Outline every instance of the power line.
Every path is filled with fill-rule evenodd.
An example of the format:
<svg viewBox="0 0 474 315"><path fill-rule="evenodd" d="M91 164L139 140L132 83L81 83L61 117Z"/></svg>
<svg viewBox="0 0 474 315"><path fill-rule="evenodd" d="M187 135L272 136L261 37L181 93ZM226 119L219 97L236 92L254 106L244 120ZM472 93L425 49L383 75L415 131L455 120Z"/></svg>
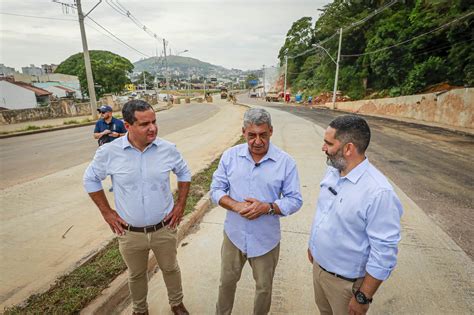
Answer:
<svg viewBox="0 0 474 315"><path fill-rule="evenodd" d="M0 12L1 15L17 16L21 17L34 18L43 19L54 20L69 21L73 22L77 22L77 19L70 19L56 18L50 17L36 16L30 15L16 14L12 13Z"/></svg>
<svg viewBox="0 0 474 315"><path fill-rule="evenodd" d="M392 6L400 0L393 0L393 1L389 3L378 9L376 9L361 20L354 22L347 26L342 28L343 32L364 23L368 20L384 11ZM317 43L316 44L316 45L321 46L333 38L338 34L339 34L339 30L327 38ZM308 53L316 50L318 48L314 47L316 48L311 48L307 50L306 51L294 56L288 56L289 59L293 59L299 57Z"/></svg>
<svg viewBox="0 0 474 315"><path fill-rule="evenodd" d="M131 46L127 43L118 37L110 31L101 25L89 16L88 17L89 19L98 26L123 44L133 50L146 57L150 58L150 56L142 52Z"/></svg>
<svg viewBox="0 0 474 315"><path fill-rule="evenodd" d="M410 39L397 43L397 44L378 49L374 51L358 54L341 55L341 57L357 57L372 54L390 49L407 43L426 35L433 33L441 29L446 27L451 24L455 23L473 14L474 14L474 12L469 12L469 13L440 26L434 29L416 36Z"/></svg>
<svg viewBox="0 0 474 315"><path fill-rule="evenodd" d="M118 1L110 0L106 0L106 3L114 10L118 13L130 19L136 26L144 31L151 37L157 40L162 40L163 38L157 35L150 29L147 26L140 22L138 18L137 18L126 8Z"/></svg>

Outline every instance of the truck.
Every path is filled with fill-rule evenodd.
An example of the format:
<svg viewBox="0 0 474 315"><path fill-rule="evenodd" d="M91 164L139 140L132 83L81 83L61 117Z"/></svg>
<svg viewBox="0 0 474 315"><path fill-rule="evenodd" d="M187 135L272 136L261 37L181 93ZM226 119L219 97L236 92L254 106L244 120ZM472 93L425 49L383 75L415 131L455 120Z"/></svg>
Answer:
<svg viewBox="0 0 474 315"><path fill-rule="evenodd" d="M265 100L268 102L278 102L280 101L280 97L278 93L276 92L268 92L265 97Z"/></svg>

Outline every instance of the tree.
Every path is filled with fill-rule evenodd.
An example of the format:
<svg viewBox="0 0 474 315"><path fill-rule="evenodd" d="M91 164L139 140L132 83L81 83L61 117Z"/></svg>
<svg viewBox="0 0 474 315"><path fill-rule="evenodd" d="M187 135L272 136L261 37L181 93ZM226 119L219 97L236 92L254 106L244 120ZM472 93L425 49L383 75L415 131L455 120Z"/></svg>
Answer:
<svg viewBox="0 0 474 315"><path fill-rule="evenodd" d="M134 67L132 63L127 59L116 54L106 51L93 50L89 52L90 54L91 64L95 86L96 93L99 97L106 93L118 93L123 91L125 84L130 83L128 76L132 71ZM84 60L83 53L78 53L71 56L61 63L56 70L55 73L60 73L78 76L81 85L81 89L84 94L87 94L87 83Z"/></svg>

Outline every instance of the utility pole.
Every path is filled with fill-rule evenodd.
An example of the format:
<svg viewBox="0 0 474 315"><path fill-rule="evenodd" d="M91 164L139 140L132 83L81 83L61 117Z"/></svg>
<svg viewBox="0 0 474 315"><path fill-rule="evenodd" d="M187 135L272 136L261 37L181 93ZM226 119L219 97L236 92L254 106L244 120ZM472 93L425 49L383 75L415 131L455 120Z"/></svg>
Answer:
<svg viewBox="0 0 474 315"><path fill-rule="evenodd" d="M286 94L287 82L287 73L288 61L288 57L289 56L285 55L285 74L284 79L285 77L284 82L284 93L283 97L285 101L286 98Z"/></svg>
<svg viewBox="0 0 474 315"><path fill-rule="evenodd" d="M337 59L336 66L335 80L334 84L333 97L332 101L333 103L333 109L336 109L336 98L338 79L339 65L340 61L341 49L342 37L342 33L343 29L341 27L339 31L340 34L339 39L339 43Z"/></svg>
<svg viewBox="0 0 474 315"><path fill-rule="evenodd" d="M87 16L96 6L102 2L102 1L95 5L85 16L83 13L81 4L81 0L76 0L77 9L81 35L83 50L87 82L88 86L88 92L90 100L90 105L93 119L96 120L98 116L97 113L97 104L94 84L90 59L85 30L84 24L84 20Z"/></svg>
<svg viewBox="0 0 474 315"><path fill-rule="evenodd" d="M144 88L146 94L146 84L145 71L143 71L143 76Z"/></svg>
<svg viewBox="0 0 474 315"><path fill-rule="evenodd" d="M263 81L262 79L263 83L263 98L265 98L265 93L266 95L265 90L265 65L263 65Z"/></svg>
<svg viewBox="0 0 474 315"><path fill-rule="evenodd" d="M163 39L164 52L165 64L165 72L166 70L165 77L165 82L167 90L167 103L170 104L169 89L168 71L168 66L166 54L166 41L167 40Z"/></svg>

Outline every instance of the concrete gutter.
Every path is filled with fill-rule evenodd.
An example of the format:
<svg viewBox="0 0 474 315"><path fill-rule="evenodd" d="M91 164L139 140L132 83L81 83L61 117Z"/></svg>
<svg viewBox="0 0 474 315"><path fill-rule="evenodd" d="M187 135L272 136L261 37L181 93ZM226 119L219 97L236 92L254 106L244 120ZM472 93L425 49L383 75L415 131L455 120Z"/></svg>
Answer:
<svg viewBox="0 0 474 315"><path fill-rule="evenodd" d="M97 121L92 121L94 122L81 123L77 124L65 125L61 125L56 127L48 128L43 128L35 130L27 131L20 131L16 132L14 131L10 133L0 135L0 139L10 138L12 137L23 136L42 133L61 130L68 129L77 128L79 127L95 125ZM173 105L165 105L167 106L158 107L154 107L155 112L157 112L170 109ZM68 119L74 119L74 117L63 117L61 118Z"/></svg>
<svg viewBox="0 0 474 315"><path fill-rule="evenodd" d="M128 284L128 273L124 272L117 277L109 286L109 287L102 291L101 295L92 302L79 313L85 315L94 314L113 314L118 312L130 303L130 298ZM211 202L209 194L208 192L196 205L194 211L185 216L178 228L178 244L180 244L187 235L194 231L195 227L199 224L204 216L211 208ZM159 272L156 260L153 254L149 257L148 266L148 273L149 279ZM184 244L180 246L186 246Z"/></svg>

